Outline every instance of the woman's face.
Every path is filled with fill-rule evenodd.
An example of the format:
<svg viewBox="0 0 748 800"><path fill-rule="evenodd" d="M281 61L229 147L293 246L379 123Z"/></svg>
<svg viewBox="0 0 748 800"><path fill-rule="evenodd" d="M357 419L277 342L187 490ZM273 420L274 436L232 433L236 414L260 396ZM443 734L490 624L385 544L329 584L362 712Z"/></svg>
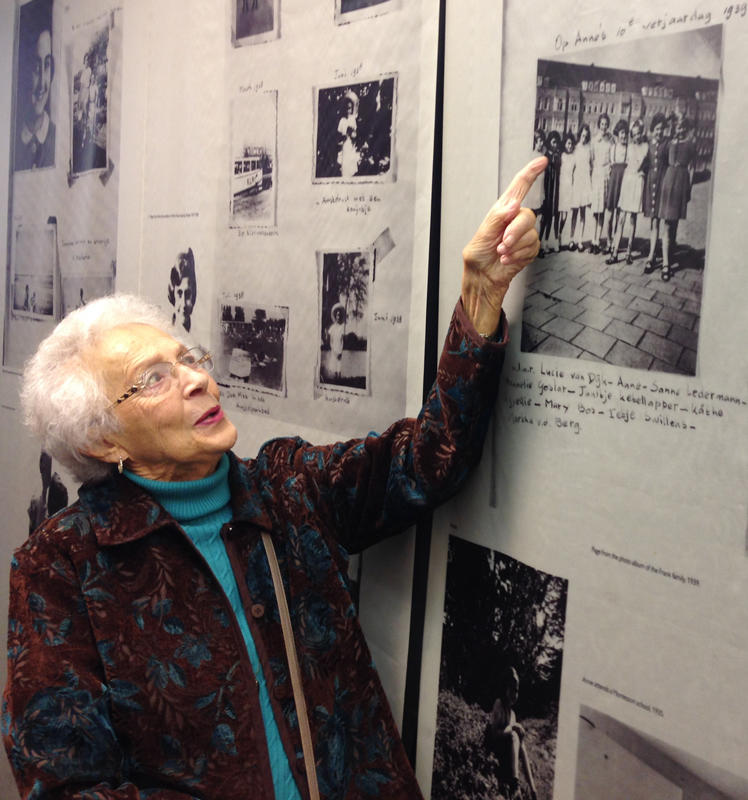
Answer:
<svg viewBox="0 0 748 800"><path fill-rule="evenodd" d="M580 135L580 140L583 144L589 142L590 138L590 131L586 126L581 129Z"/></svg>
<svg viewBox="0 0 748 800"><path fill-rule="evenodd" d="M658 122L652 129L652 136L654 141L658 143L661 139L663 134L664 126L662 122Z"/></svg>
<svg viewBox="0 0 748 800"><path fill-rule="evenodd" d="M215 381L203 370L177 365L171 385L163 394L147 396L137 392L115 408L114 412L122 426L122 430L106 435L106 441L112 446L109 461L116 462L120 456L126 459L128 468L137 474L155 480L179 481L203 478L214 471L222 454L234 445L237 435L235 427L225 416L219 403L220 392ZM187 348L166 333L148 325L131 323L116 327L107 332L92 350L93 366L100 376L107 396L114 401L138 381L144 370L158 362L175 362Z"/></svg>
<svg viewBox="0 0 748 800"><path fill-rule="evenodd" d="M52 74L51 33L47 30L43 30L39 35L33 56L31 75L31 107L35 116L39 117L44 113L49 96Z"/></svg>
<svg viewBox="0 0 748 800"><path fill-rule="evenodd" d="M568 153L572 152L574 148L574 144L572 140L570 138L566 138L564 144L565 151Z"/></svg>
<svg viewBox="0 0 748 800"><path fill-rule="evenodd" d="M601 117L598 122L598 127L601 134L605 134L608 130L610 123L608 117Z"/></svg>
<svg viewBox="0 0 748 800"><path fill-rule="evenodd" d="M631 137L633 142L637 144L641 142L642 136L642 126L636 125L631 127Z"/></svg>
<svg viewBox="0 0 748 800"><path fill-rule="evenodd" d="M558 137L552 136L549 140L549 146L552 151L557 152L560 150L560 141Z"/></svg>
<svg viewBox="0 0 748 800"><path fill-rule="evenodd" d="M618 136L617 136L619 144L623 145L627 144L628 132L625 128L621 128L618 132Z"/></svg>

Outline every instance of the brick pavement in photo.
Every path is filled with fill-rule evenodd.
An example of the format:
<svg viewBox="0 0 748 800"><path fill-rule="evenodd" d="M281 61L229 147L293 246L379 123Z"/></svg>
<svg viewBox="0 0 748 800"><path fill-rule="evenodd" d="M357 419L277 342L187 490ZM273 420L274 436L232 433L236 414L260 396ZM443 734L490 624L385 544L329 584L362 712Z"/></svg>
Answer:
<svg viewBox="0 0 748 800"><path fill-rule="evenodd" d="M644 275L645 256L639 252L631 265L627 265L622 252L616 264L606 265L605 255L564 251L550 253L527 268L527 285L523 315L522 351L598 361L618 366L689 375L695 374L703 277L703 258L689 259L684 248L679 264L677 250L673 261L675 265L671 281L663 282L659 269Z"/></svg>

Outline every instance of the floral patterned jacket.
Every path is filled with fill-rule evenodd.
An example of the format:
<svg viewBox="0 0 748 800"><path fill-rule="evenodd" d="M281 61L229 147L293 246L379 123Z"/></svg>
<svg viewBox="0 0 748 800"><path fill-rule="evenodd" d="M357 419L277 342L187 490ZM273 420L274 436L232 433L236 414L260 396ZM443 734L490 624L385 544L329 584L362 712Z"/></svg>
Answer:
<svg viewBox="0 0 748 800"><path fill-rule="evenodd" d="M11 571L8 668L2 720L6 746L23 800L263 800L274 797L255 679L238 624L216 579L179 525L147 493L116 473L108 481L81 487L79 500L44 523L15 554ZM347 555L403 529L458 488L479 457L498 382L504 346L481 342L458 304L440 362L437 379L418 418L398 421L382 434L317 448L293 437L266 442L255 460L240 460L231 454L230 477L234 518L222 531L263 667L282 739L303 798L308 797L300 739L275 597L259 531L272 532L290 604L314 742L319 789L326 799L421 797L352 605L346 579Z"/></svg>

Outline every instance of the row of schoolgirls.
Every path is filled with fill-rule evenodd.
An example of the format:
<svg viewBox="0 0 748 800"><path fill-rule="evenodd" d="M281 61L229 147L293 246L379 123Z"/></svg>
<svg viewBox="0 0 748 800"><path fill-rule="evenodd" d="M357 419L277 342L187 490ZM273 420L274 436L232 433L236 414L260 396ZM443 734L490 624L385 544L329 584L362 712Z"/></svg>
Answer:
<svg viewBox="0 0 748 800"><path fill-rule="evenodd" d="M537 214L541 241L540 256L563 249L607 255L606 264L617 263L625 227L628 233L625 261L633 264L632 252L638 217L643 214L648 223L649 251L638 255L646 258L643 272L648 273L657 267L657 244L661 236L661 278L667 282L672 276L671 265L679 220L685 219L693 180L696 150L691 134L691 121L682 115L668 118L659 113L654 115L646 132L644 120L636 119L630 124L621 118L610 133L610 117L604 112L598 118L594 137L586 122L577 133L535 130L533 151L547 155L549 162L542 182L536 181L525 202Z"/></svg>

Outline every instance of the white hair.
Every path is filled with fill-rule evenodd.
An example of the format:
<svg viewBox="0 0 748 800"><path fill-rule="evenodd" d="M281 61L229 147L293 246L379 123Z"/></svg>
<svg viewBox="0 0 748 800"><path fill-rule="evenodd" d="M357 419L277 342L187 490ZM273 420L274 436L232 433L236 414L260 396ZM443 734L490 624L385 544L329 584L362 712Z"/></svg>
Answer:
<svg viewBox="0 0 748 800"><path fill-rule="evenodd" d="M134 295L116 294L97 299L71 312L39 346L36 353L25 365L20 396L25 424L41 439L42 447L68 469L81 481L99 480L111 473L112 465L84 453L109 432L118 431L120 426L87 351L110 329L129 323L147 324L173 335L168 318L159 308Z"/></svg>

